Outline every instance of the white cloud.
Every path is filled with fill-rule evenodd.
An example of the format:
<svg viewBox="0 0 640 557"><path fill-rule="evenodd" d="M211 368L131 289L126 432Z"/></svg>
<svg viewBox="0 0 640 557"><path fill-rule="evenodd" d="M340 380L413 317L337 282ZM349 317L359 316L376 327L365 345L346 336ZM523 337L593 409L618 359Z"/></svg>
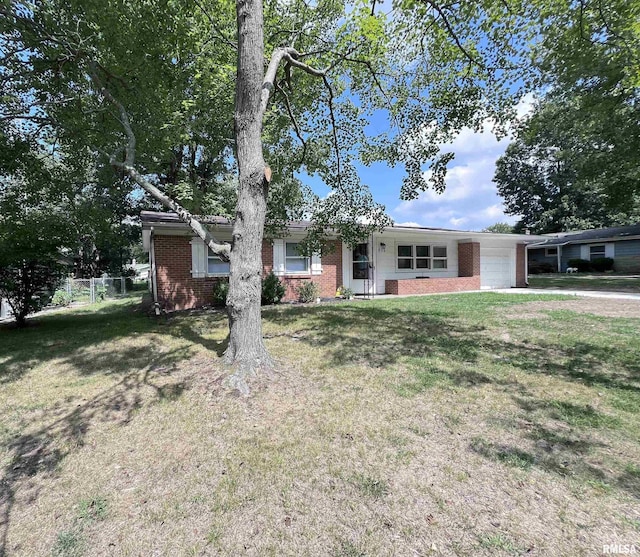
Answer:
<svg viewBox="0 0 640 557"><path fill-rule="evenodd" d="M419 227L423 226L418 223L413 221L408 221L406 222L393 223L396 225L394 226L409 227Z"/></svg>
<svg viewBox="0 0 640 557"><path fill-rule="evenodd" d="M495 170L495 159L487 157L477 158L470 157L465 163L448 169L445 192L440 195L431 190L421 193L416 200L403 201L391 211L391 216L398 220L411 221L422 226L480 230L496 222L507 222L514 224L517 218L504 215L504 207L492 180Z"/></svg>
<svg viewBox="0 0 640 557"><path fill-rule="evenodd" d="M449 219L449 222L455 227L460 227L464 225L469 221L469 217L461 217L459 218L453 217Z"/></svg>
<svg viewBox="0 0 640 557"><path fill-rule="evenodd" d="M533 93L528 93L524 95L516 107L516 112L518 119L522 119L523 117L527 115L533 110L535 103L535 97Z"/></svg>
<svg viewBox="0 0 640 557"><path fill-rule="evenodd" d="M487 218L492 219L498 219L505 216L504 213L504 206L501 204L495 204L488 207L481 211L481 215Z"/></svg>

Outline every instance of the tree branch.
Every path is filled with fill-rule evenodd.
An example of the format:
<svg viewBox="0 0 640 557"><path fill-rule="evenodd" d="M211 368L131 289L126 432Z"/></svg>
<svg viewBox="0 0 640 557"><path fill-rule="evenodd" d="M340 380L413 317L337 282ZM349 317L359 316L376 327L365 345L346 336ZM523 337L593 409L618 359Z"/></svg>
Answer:
<svg viewBox="0 0 640 557"><path fill-rule="evenodd" d="M329 93L328 105L329 109L330 117L332 125L332 129L334 144L336 155L336 168L338 179L339 186L341 184L341 176L340 153L338 138L337 133L337 126L334 113L333 106L333 101L334 95L333 90L326 76L327 75L323 75L323 81Z"/></svg>
<svg viewBox="0 0 640 557"><path fill-rule="evenodd" d="M230 39L224 35L224 34L218 27L215 21L209 13L203 6L199 0L194 0L195 3L208 20L212 28L216 32L217 38L235 50L238 50L238 45Z"/></svg>
<svg viewBox="0 0 640 557"><path fill-rule="evenodd" d="M177 213L178 217L192 229L216 255L220 256L223 261L228 262L230 257L231 249L230 244L219 242L192 214L179 204L167 196L158 188L153 184L142 176L133 166L116 161L113 155L110 158L110 162L114 167L119 168L136 183L156 200L160 202L166 207Z"/></svg>
<svg viewBox="0 0 640 557"><path fill-rule="evenodd" d="M110 165L121 170L144 190L166 207L177 213L178 217L189 226L196 235L201 238L210 249L225 261L229 261L231 248L230 244L219 242L192 214L179 204L167 196L158 188L137 171L133 165L135 157L136 140L127 111L124 107L101 82L97 74L95 62L90 61L90 75L93 82L99 90L101 95L110 103L114 105L120 114L119 120L123 127L128 140L125 149L125 162L118 161L115 153L109 156Z"/></svg>
<svg viewBox="0 0 640 557"><path fill-rule="evenodd" d="M469 52L463 45L445 13L443 8L431 0L423 0L423 2L430 6L441 18L449 35L453 40L460 51L474 64L481 67L485 67L483 63L472 55Z"/></svg>
<svg viewBox="0 0 640 557"><path fill-rule="evenodd" d="M297 136L303 146L303 151L300 163L301 165L305 158L306 157L307 145L302 135L296 119L292 111L289 98L286 92L275 82L275 89L280 92L283 96L286 108L290 119L294 127Z"/></svg>

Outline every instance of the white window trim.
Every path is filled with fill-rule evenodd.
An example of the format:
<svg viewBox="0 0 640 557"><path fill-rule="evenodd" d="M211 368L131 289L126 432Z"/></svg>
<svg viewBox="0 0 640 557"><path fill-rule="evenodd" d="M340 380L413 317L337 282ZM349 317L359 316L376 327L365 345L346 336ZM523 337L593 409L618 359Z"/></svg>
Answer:
<svg viewBox="0 0 640 557"><path fill-rule="evenodd" d="M557 257L558 251L558 247L556 246L557 247L549 248L550 247L545 248L545 257ZM555 249L556 251L556 253L549 253L549 249L550 251L551 249Z"/></svg>
<svg viewBox="0 0 640 557"><path fill-rule="evenodd" d="M603 243L599 244L589 244L588 246L588 250L589 260L591 261L593 258L591 253L591 249L595 247L601 248L604 250L603 251L602 255L598 255L594 258L596 259L601 258L605 258L607 257L607 253L606 244Z"/></svg>
<svg viewBox="0 0 640 557"><path fill-rule="evenodd" d="M284 240L284 276L310 276L312 273L312 263L310 257L298 256L287 256L287 244L298 244L301 242L294 241L288 242ZM291 271L287 269L287 262L289 259L302 260L306 260L307 270L303 271Z"/></svg>
<svg viewBox="0 0 640 557"><path fill-rule="evenodd" d="M449 270L448 263L449 247L444 244L431 244L419 243L397 242L395 248L395 270L400 273L431 272L443 272ZM411 246L412 250L412 257L407 256L403 257L398 255L398 246ZM408 269L398 267L398 259L412 259L413 263L413 267ZM417 256L417 247L429 247L429 257L421 257ZM447 255L446 257L434 257L434 248L445 248ZM418 268L416 265L418 259L427 260L429 266L426 268ZM434 268L433 263L436 260L441 261L445 261L445 267L441 268Z"/></svg>
<svg viewBox="0 0 640 557"><path fill-rule="evenodd" d="M210 248L207 247L206 256L206 268L205 273L206 277L229 277L230 272L222 273L209 273L209 259L216 258L222 262L221 258L217 255L210 253Z"/></svg>

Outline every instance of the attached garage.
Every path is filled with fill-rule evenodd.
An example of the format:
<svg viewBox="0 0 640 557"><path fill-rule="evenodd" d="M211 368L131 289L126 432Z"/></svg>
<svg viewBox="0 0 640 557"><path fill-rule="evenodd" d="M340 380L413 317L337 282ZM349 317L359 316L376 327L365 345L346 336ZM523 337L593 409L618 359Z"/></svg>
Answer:
<svg viewBox="0 0 640 557"><path fill-rule="evenodd" d="M486 289L509 288L515 285L515 269L514 265L515 259L515 255L514 250L507 248L480 248L481 289Z"/></svg>

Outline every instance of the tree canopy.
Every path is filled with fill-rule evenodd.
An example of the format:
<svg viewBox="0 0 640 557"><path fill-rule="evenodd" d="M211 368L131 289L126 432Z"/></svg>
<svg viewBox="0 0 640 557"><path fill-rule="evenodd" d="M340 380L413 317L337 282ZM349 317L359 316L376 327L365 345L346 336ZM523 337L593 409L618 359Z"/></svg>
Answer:
<svg viewBox="0 0 640 557"><path fill-rule="evenodd" d="M448 4L425 0L396 0L388 4L369 2L250 0L144 0L23 0L0 5L0 29L3 34L1 72L6 98L0 117L8 134L48 139L53 157L62 152L97 166L110 164L124 183L141 188L160 203L176 212L212 250L232 263L228 306L232 333L226 359L266 361L259 324L259 254L265 223L276 228L288 219L305 214L313 219L306 244L309 251L321 249L328 231L337 232L347 244L353 244L390 220L358 176L357 165L383 161L406 170L400 197L410 200L429 187L442 192L447 165L455 154L440 151L463 127L479 128L490 121L500 133L513 116L515 103L528 82L529 45L539 39L538 23L551 3L495 0ZM235 201L233 241L228 244L218 242L193 214L202 211L229 211ZM318 175L333 193L321 199L301 183L298 172ZM238 176L235 200L228 185L230 176ZM557 1L552 8L562 10L566 2ZM373 128L374 119L388 124Z"/></svg>
<svg viewBox="0 0 640 557"><path fill-rule="evenodd" d="M543 232L590 228L637 222L640 190L640 39L637 23L640 12L639 2L612 0L608 2L586 1L573 5L564 13L558 12L546 30L535 56L544 93L532 114L517 131L515 140L498 162L495 178L499 193L504 197L507 214L522 215L520 226Z"/></svg>

